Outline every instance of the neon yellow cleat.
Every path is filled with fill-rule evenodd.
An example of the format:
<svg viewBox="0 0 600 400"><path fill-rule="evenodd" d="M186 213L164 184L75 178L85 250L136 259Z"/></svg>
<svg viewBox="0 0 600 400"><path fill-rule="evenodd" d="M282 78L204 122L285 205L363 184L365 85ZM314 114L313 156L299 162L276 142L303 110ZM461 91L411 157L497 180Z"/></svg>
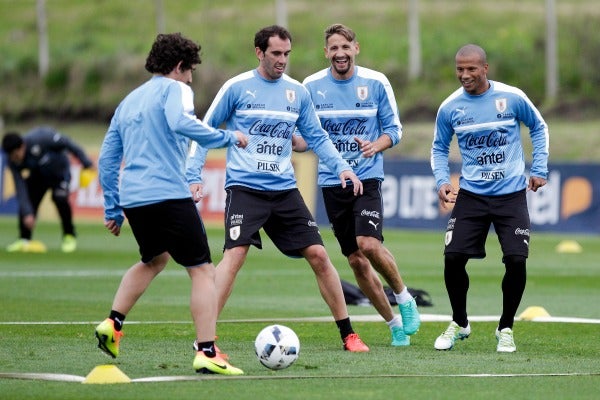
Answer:
<svg viewBox="0 0 600 400"><path fill-rule="evenodd" d="M229 375L243 375L244 372L240 369L233 366L226 361L218 355L212 358L207 357L202 351L197 351L193 364L193 368L194 368L196 372L201 373Z"/></svg>
<svg viewBox="0 0 600 400"><path fill-rule="evenodd" d="M9 252L20 252L24 251L25 247L27 247L29 243L29 240L25 239L18 239L18 240L12 243L6 247L6 251Z"/></svg>
<svg viewBox="0 0 600 400"><path fill-rule="evenodd" d="M98 340L98 347L107 354L114 358L118 357L119 351L119 347L120 339L123 334L121 331L116 331L114 327L114 321L108 318L101 323L96 327L95 334Z"/></svg>
<svg viewBox="0 0 600 400"><path fill-rule="evenodd" d="M63 241L61 247L62 252L69 253L73 252L76 250L77 246L77 241L75 237L75 236L68 234L63 237Z"/></svg>
<svg viewBox="0 0 600 400"><path fill-rule="evenodd" d="M46 253L47 249L44 243L38 240L30 240L28 244L23 251L25 252L34 253Z"/></svg>
<svg viewBox="0 0 600 400"><path fill-rule="evenodd" d="M40 253L44 253L47 251L46 247L42 241L36 240L19 239L6 247L6 252L17 252Z"/></svg>

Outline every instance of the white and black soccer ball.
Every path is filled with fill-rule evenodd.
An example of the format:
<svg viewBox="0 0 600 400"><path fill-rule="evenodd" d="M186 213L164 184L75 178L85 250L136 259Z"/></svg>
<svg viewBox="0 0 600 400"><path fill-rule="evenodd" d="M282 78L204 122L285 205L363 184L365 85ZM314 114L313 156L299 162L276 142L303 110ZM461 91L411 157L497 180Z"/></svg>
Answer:
<svg viewBox="0 0 600 400"><path fill-rule="evenodd" d="M294 363L298 359L300 347L300 343L298 337L294 331L288 327L276 324L265 327L257 336L255 340L255 352L261 364L270 369L275 370L285 369Z"/></svg>

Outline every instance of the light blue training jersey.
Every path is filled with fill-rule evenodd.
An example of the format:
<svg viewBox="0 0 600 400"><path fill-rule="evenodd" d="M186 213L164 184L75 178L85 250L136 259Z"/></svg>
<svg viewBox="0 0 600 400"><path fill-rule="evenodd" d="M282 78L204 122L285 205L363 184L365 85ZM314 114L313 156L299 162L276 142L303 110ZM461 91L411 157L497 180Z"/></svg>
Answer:
<svg viewBox="0 0 600 400"><path fill-rule="evenodd" d="M191 138L209 148L222 147L236 144L237 138L234 132L211 128L198 119L194 115L193 93L190 87L183 83L163 76L155 75L148 81L131 92L118 106L112 119L101 148L98 164L100 183L104 192L105 216L107 220L114 220L121 224L123 220L122 209L150 204L172 199L190 198L191 194L185 176L185 164ZM122 162L124 167L120 172Z"/></svg>
<svg viewBox="0 0 600 400"><path fill-rule="evenodd" d="M321 127L308 92L299 82L284 74L278 80L266 80L254 69L230 79L221 88L205 115L204 122L214 127L225 123L227 128L241 131L248 135L249 143L245 149L230 147L227 151L226 182L225 187L238 185L258 190L270 191L291 189L296 187L296 180L291 160L292 150L292 135L297 127L302 130L304 138L323 162L338 175L343 171L350 169L337 152L326 132ZM206 156L206 150L198 146L192 146L188 162L187 177L189 183L200 182L200 170Z"/></svg>
<svg viewBox="0 0 600 400"><path fill-rule="evenodd" d="M383 153L379 152L375 156L367 158L363 157L359 144L355 141L354 137L373 142L384 134L389 135L393 146L399 143L403 134L397 105L393 90L387 78L382 73L355 65L353 77L346 80L338 80L334 78L329 67L306 78L303 83L310 93L322 126L328 133L336 148L360 179L384 179ZM318 185L323 186L333 186L340 185L340 181L323 162L319 162L318 171Z"/></svg>
<svg viewBox="0 0 600 400"><path fill-rule="evenodd" d="M520 129L521 122L529 128L533 149L533 155L530 175L546 179L548 172L547 166L549 142L548 128L540 113L524 93L519 89L499 82L489 81L491 86L486 92L480 95L470 95L461 87L444 100L438 110L431 152L431 165L438 189L445 183L450 183L450 175L448 162L449 150L453 135L456 135L462 161L462 168L459 187L480 195L500 195L517 192L526 188L528 184L525 174L525 161Z"/></svg>

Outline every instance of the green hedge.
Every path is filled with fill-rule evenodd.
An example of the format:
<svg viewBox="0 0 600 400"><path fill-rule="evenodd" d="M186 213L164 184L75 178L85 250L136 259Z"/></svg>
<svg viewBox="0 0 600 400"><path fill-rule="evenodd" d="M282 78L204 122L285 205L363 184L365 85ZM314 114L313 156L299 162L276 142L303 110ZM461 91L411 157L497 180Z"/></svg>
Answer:
<svg viewBox="0 0 600 400"><path fill-rule="evenodd" d="M298 80L327 65L323 52L323 30L329 23L340 22L350 25L357 33L361 48L357 63L385 72L394 86L403 118L430 117L447 94L458 86L454 74L454 55L458 47L469 42L479 43L487 50L491 78L518 86L549 115L564 116L585 116L594 111L600 103L600 77L599 73L600 34L597 28L600 18L596 0L555 0L558 17L560 78L560 98L557 104L545 104L545 0L529 0L496 2L461 0L419 0L423 71L420 78L412 82L407 79L408 49L406 1L388 0L371 1L353 0L323 2L319 0L287 0L288 26L294 38L289 73ZM146 55L157 31L156 2L148 0L108 0L84 2L76 0L52 0L46 2L51 66L45 79L38 78L36 13L34 0L0 1L0 115L7 120L20 120L34 116L51 116L107 120L118 102L126 93L149 77L143 67ZM216 2L209 0L162 0L166 31L179 31L201 43L203 62L194 77L197 110L202 114L223 82L232 75L256 66L252 35L261 27L276 22L275 0L259 0Z"/></svg>

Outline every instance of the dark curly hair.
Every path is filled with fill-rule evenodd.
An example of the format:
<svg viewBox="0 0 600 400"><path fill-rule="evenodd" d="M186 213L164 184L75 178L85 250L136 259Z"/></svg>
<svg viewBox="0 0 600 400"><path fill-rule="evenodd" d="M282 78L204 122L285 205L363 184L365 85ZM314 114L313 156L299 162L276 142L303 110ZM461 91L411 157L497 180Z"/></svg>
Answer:
<svg viewBox="0 0 600 400"><path fill-rule="evenodd" d="M276 36L283 40L288 39L292 42L292 38L290 32L285 28L281 26L276 25L273 25L260 29L255 35L254 46L258 48L265 53L268 47L268 42L271 37Z"/></svg>
<svg viewBox="0 0 600 400"><path fill-rule="evenodd" d="M170 34L158 34L154 43L146 60L145 69L151 73L157 73L167 75L176 67L179 62L182 62L181 67L184 70L192 69L194 65L201 64L200 53L201 46L193 41L182 36L181 33L172 33Z"/></svg>
<svg viewBox="0 0 600 400"><path fill-rule="evenodd" d="M2 149L8 154L9 154L16 149L20 147L24 142L22 138L18 132L7 132L4 136L2 142Z"/></svg>

